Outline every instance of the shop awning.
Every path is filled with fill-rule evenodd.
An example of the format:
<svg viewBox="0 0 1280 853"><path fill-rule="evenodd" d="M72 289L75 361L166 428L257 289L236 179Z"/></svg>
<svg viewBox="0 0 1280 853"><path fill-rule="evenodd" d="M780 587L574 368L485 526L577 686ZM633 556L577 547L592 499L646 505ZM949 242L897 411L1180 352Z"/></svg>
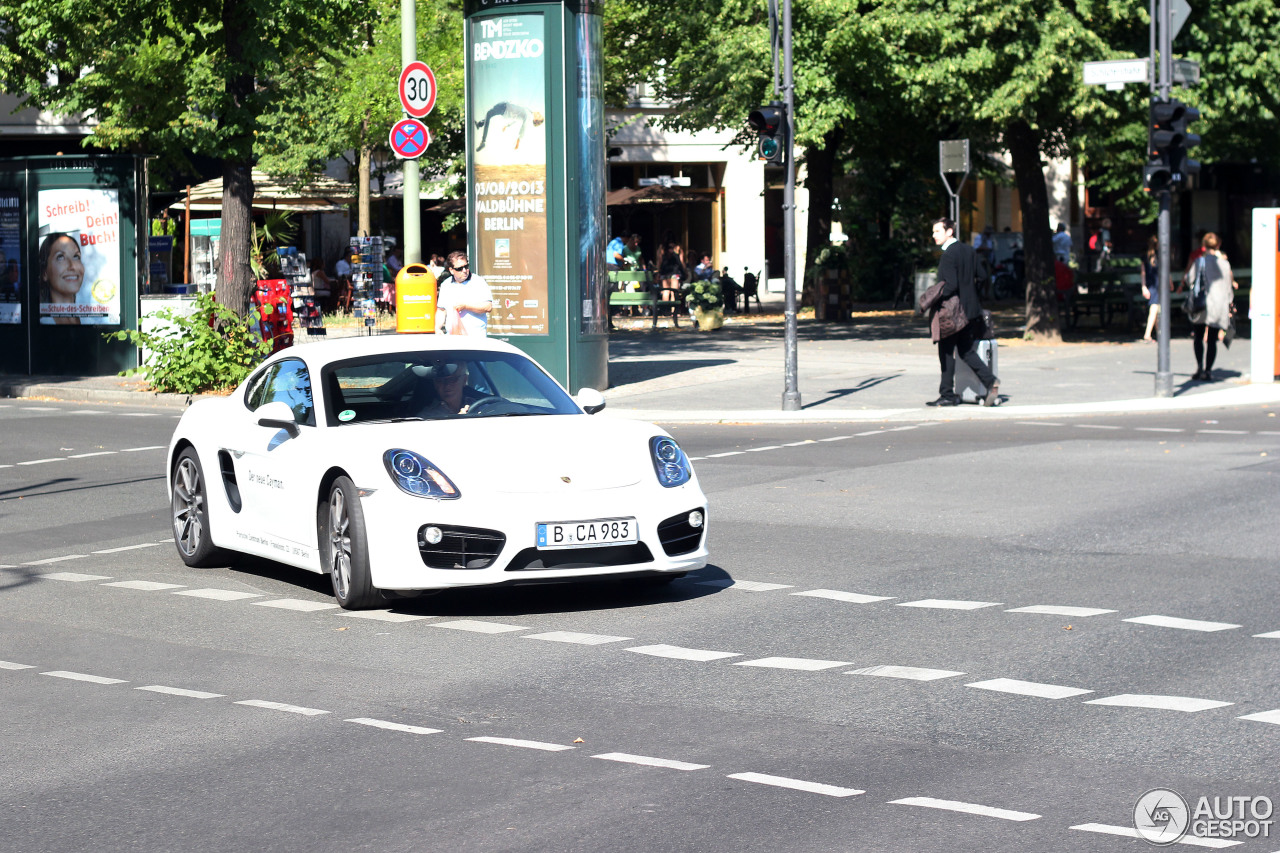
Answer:
<svg viewBox="0 0 1280 853"><path fill-rule="evenodd" d="M606 196L606 206L611 207L656 205L682 203L709 203L715 199L715 191L701 191L678 187L666 187L656 184L635 189L631 188L623 188L611 191Z"/></svg>
<svg viewBox="0 0 1280 853"><path fill-rule="evenodd" d="M255 169L251 172L254 186L253 210L258 211L276 210L305 213L342 211L357 200L356 188L349 183L322 175L307 178L301 185L294 186ZM223 179L217 178L192 187L190 193L192 211L216 211L222 209ZM181 210L186 207L186 198L182 197L170 205L170 209Z"/></svg>

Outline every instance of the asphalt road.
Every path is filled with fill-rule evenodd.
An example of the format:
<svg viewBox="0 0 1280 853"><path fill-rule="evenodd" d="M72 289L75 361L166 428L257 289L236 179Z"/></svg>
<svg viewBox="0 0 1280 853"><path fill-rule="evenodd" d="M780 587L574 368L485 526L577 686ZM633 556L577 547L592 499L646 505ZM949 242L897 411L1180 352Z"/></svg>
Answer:
<svg viewBox="0 0 1280 853"><path fill-rule="evenodd" d="M521 851L1114 850L1147 847L1131 836L1134 804L1150 788L1169 788L1187 797L1280 796L1275 770L1280 751L1280 636L1275 598L1280 424L1269 409L981 424L673 427L709 494L713 565L660 591L605 584L449 592L357 617L335 608L324 578L254 559L207 571L184 568L170 545L162 463L174 413L146 409L0 400L0 703L5 743L0 805L6 818L3 848L16 851L399 850ZM1280 838L1238 839L1240 851L1277 851Z"/></svg>

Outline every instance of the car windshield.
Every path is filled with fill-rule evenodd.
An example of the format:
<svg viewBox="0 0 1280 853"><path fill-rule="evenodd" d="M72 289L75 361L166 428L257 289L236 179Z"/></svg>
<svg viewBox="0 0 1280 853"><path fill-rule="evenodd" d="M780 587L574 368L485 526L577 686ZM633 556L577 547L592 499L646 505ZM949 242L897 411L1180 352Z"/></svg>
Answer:
<svg viewBox="0 0 1280 853"><path fill-rule="evenodd" d="M440 352L407 352L364 357L331 363L322 370L324 408L329 426L412 420L578 414L582 412L560 386L523 354L459 350Z"/></svg>

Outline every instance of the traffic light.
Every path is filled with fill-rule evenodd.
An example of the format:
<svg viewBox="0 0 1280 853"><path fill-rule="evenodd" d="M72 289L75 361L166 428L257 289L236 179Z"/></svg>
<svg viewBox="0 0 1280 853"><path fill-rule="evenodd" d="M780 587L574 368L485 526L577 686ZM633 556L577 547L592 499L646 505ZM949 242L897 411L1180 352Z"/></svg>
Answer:
<svg viewBox="0 0 1280 853"><path fill-rule="evenodd" d="M778 166L786 162L787 128L784 108L780 105L762 106L751 112L748 119L749 126L758 133L757 154L759 159Z"/></svg>
<svg viewBox="0 0 1280 853"><path fill-rule="evenodd" d="M1144 169L1144 188L1149 192L1175 188L1183 184L1186 178L1199 172L1200 164L1187 156L1187 149L1199 144L1201 137L1189 131L1189 125L1200 117L1199 111L1178 101L1165 101L1153 100L1150 106L1148 154L1148 161Z"/></svg>

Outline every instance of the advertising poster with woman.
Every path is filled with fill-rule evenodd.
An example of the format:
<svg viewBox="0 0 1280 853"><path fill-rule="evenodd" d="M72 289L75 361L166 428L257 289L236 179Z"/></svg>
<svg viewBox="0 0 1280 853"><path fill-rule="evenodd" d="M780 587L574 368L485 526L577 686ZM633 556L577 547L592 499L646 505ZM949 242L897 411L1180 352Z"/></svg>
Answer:
<svg viewBox="0 0 1280 853"><path fill-rule="evenodd" d="M470 75L470 136L474 168L476 250L473 260L492 291L495 304L489 320L489 334L548 335L548 283L545 91L543 14L537 13L484 18L473 21Z"/></svg>
<svg viewBox="0 0 1280 853"><path fill-rule="evenodd" d="M0 196L0 324L19 324L22 320L23 291L20 270L21 244L20 240L22 212L19 195L14 192L2 192Z"/></svg>
<svg viewBox="0 0 1280 853"><path fill-rule="evenodd" d="M39 294L40 324L73 325L120 325L120 216L117 190L57 189L38 192L38 238L34 254L34 281Z"/></svg>

